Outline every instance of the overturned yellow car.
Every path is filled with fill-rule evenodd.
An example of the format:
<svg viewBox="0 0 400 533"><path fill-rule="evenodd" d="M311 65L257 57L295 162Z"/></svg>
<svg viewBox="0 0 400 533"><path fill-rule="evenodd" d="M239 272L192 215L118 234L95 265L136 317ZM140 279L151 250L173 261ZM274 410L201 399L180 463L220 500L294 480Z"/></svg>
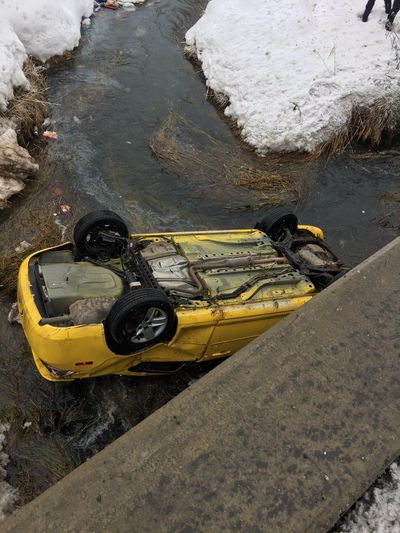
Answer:
<svg viewBox="0 0 400 533"><path fill-rule="evenodd" d="M131 234L123 219L111 211L98 211L87 214L77 224L74 231L74 242L35 252L23 261L18 276L18 307L23 327L40 374L50 381L65 381L111 374L139 376L176 372L186 365L230 356L291 312L299 308L346 270L324 242L322 230L312 226L299 226L295 214L274 210L252 229L142 234Z"/></svg>

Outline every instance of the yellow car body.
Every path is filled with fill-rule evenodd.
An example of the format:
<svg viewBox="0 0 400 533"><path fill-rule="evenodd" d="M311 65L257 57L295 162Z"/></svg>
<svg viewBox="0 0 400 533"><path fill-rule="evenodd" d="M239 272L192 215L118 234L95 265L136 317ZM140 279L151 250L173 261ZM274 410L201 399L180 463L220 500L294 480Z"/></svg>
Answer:
<svg viewBox="0 0 400 533"><path fill-rule="evenodd" d="M47 250L42 250L28 256L21 265L18 278L18 307L24 331L31 348L35 364L42 377L51 381L65 381L113 374L131 376L141 376L167 373L178 369L188 363L202 362L230 356L283 318L309 301L317 292L312 282L304 276L294 284L276 284L251 288L233 299L213 302L199 301L180 305L175 308L177 322L175 334L168 342L157 344L129 355L118 355L111 350L107 341L103 323L68 326L60 326L42 323L43 317L40 313L30 279L29 268L32 260ZM244 230L172 233L137 235L131 235L132 239L144 239L155 240L167 237L175 242L191 242L210 238L222 242L234 239L238 242L264 235L258 229ZM317 238L323 239L322 229L311 226L298 226L307 229ZM46 251L56 250L61 247L54 247Z"/></svg>

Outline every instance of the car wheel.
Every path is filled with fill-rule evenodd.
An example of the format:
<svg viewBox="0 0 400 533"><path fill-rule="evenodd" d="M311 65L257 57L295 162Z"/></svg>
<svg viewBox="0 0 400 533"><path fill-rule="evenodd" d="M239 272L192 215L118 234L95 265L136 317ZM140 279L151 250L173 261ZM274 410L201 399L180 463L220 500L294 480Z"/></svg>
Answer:
<svg viewBox="0 0 400 533"><path fill-rule="evenodd" d="M295 214L285 209L274 209L269 212L261 221L256 224L255 228L262 231L274 241L279 241L285 238L288 230L292 235L296 232L298 225L298 220Z"/></svg>
<svg viewBox="0 0 400 533"><path fill-rule="evenodd" d="M176 319L173 308L166 295L161 290L150 288L144 288L128 292L115 302L108 315L105 325L114 341L125 349L129 349L133 352L159 343L171 338L175 329Z"/></svg>
<svg viewBox="0 0 400 533"><path fill-rule="evenodd" d="M118 257L122 248L121 242L113 237L120 237L125 238L129 237L129 231L127 226L122 218L114 212L106 210L100 210L89 213L81 218L76 224L73 237L76 249L79 255L83 257L89 257L93 259L107 260L113 257ZM108 232L111 236L104 235L103 232Z"/></svg>

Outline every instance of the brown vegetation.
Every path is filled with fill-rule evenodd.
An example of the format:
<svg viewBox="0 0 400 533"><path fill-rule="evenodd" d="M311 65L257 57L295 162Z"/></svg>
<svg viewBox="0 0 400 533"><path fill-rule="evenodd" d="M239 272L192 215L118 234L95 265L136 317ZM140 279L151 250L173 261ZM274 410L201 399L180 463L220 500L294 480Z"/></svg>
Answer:
<svg viewBox="0 0 400 533"><path fill-rule="evenodd" d="M46 489L67 475L75 466L70 457L58 430L59 424L55 419L58 415L57 411L53 408L50 395L48 395L48 404L43 403L43 397L40 404L29 398L28 403L24 408L15 407L1 410L1 419L11 426L7 436L7 453L11 455L13 463L19 464L18 472L13 473L13 481L18 491L18 504L23 506ZM44 425L54 428L51 439L49 439L44 431ZM29 428L23 425L29 412Z"/></svg>
<svg viewBox="0 0 400 533"><path fill-rule="evenodd" d="M47 85L44 73L44 67L40 65L32 59L28 59L24 65L24 72L29 82L29 88L16 88L14 92L14 96L10 102L7 109L0 117L9 119L16 123L16 127L20 144L25 146L31 138L35 127L42 124L48 108L48 103L46 98L47 90Z"/></svg>
<svg viewBox="0 0 400 533"><path fill-rule="evenodd" d="M373 147L377 147L381 144L384 134L390 139L394 137L400 124L400 112L397 104L383 97L367 107L355 106L352 111L352 116L345 127L328 141L318 147L315 151L315 155L318 157L322 155L331 155L342 152L352 144L357 142L368 143Z"/></svg>
<svg viewBox="0 0 400 533"><path fill-rule="evenodd" d="M22 260L35 250L41 249L55 245L60 242L61 233L59 228L55 225L53 211L53 206L49 204L48 208L39 210L28 209L18 221L18 227L27 227L32 229L32 235L28 237L31 249L20 252L16 252L14 246L0 252L0 298L7 297L15 293L16 289L18 271ZM18 232L18 228L14 229Z"/></svg>
<svg viewBox="0 0 400 533"><path fill-rule="evenodd" d="M254 153L243 146L244 150L238 151L236 144L227 143L212 136L172 110L168 115L157 132L150 139L149 146L155 156L161 160L167 171L183 177L190 178L194 176L205 180L218 180L223 179L235 185L246 187L258 192L258 204L280 205L285 203L297 201L301 193L303 168L298 164L305 159L287 157L286 173L282 173L279 168L283 158L279 155L272 155L268 157L257 157Z"/></svg>

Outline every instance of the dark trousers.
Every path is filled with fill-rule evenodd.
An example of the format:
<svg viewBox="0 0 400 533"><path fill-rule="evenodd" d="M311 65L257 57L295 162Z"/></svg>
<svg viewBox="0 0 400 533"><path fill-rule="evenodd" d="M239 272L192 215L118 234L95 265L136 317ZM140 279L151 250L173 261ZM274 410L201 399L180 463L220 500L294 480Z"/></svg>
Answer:
<svg viewBox="0 0 400 533"><path fill-rule="evenodd" d="M397 14L400 10L400 0L394 0L392 8L388 16L388 21L391 25L392 24Z"/></svg>
<svg viewBox="0 0 400 533"><path fill-rule="evenodd" d="M365 23L368 19L369 15L373 8L375 3L375 0L368 0L365 9L362 19ZM392 12L391 0L385 0L385 11L388 15ZM399 6L399 11L400 7L400 0L394 0L394 4L393 9L394 11L394 7L398 2Z"/></svg>

